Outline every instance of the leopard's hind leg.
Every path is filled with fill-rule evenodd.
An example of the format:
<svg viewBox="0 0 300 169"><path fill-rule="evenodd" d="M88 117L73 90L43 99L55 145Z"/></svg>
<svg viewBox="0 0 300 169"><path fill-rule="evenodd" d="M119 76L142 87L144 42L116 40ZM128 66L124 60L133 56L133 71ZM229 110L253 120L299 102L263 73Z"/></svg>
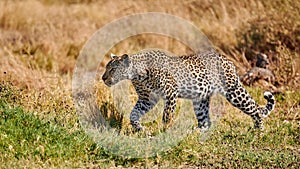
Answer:
<svg viewBox="0 0 300 169"><path fill-rule="evenodd" d="M227 90L225 95L228 101L233 105L241 110L248 115L250 115L254 121L255 125L253 126L256 128L262 129L264 128L262 118L263 118L267 117L274 108L275 104L275 100L273 95L269 92L265 92L264 94L264 98L268 101L267 105L263 106L259 106L252 98L245 88L244 88L240 82L238 82L235 87L233 87Z"/></svg>

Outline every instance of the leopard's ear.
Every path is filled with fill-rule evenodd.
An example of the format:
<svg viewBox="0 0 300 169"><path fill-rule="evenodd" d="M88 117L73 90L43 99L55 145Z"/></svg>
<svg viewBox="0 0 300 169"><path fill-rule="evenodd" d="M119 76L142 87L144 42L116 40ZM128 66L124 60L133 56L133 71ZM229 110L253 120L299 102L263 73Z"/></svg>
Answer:
<svg viewBox="0 0 300 169"><path fill-rule="evenodd" d="M130 60L129 61L129 56L126 54L125 53L122 57L123 63L125 63L126 66L129 66Z"/></svg>
<svg viewBox="0 0 300 169"><path fill-rule="evenodd" d="M118 57L118 56L112 53L110 55L112 60L113 59L114 59Z"/></svg>

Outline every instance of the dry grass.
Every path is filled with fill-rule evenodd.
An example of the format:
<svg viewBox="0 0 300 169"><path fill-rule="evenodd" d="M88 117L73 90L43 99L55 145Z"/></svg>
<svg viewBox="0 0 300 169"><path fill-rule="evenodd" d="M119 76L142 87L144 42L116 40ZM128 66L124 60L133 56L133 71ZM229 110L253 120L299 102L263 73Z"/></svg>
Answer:
<svg viewBox="0 0 300 169"><path fill-rule="evenodd" d="M183 2L175 1L157 1L153 2L143 1L99 1L51 1L44 0L42 1L0 1L1 37L0 43L3 47L1 51L1 71L5 72L14 78L15 84L29 85L31 77L25 74L33 70L38 70L30 73L35 75L37 79L48 82L53 80L45 80L41 77L59 77L63 74L71 74L75 64L76 59L83 44L95 31L111 21L128 14L153 11L173 14L191 21L204 32L220 52L225 52L236 64L242 74L254 59L254 52L264 52L272 57L272 66L276 67L281 64L276 61L276 56L280 53L275 49L281 45L285 45L290 52L296 52L292 59L299 58L299 21L298 2L288 1L284 4L276 5L280 2L240 1L232 1L228 2L220 1L187 1ZM178 54L188 53L184 47L177 48L180 44L173 39L152 35L143 35L131 38L117 45L113 50L120 53L129 53L143 48L152 47L162 48ZM14 65L9 66L19 70L12 71L7 65L16 64L23 68L18 68ZM36 87L43 87L38 82ZM29 84L22 84L25 80ZM27 71L23 70L27 66Z"/></svg>
<svg viewBox="0 0 300 169"><path fill-rule="evenodd" d="M277 97L282 107L274 111L275 116L281 120L299 121L299 98L292 97L299 97L300 83L300 2L289 0L283 2L279 0L272 1L268 0L264 1L254 0L249 1L229 0L206 0L198 1L194 0L182 1L172 0L146 1L130 1L104 0L100 1L90 0L18 0L14 1L2 0L0 4L0 68L1 90L7 85L13 87L17 94L13 99L8 99L11 105L18 105L44 119L54 119L60 124L73 126L72 130L78 130L79 126L75 113L72 101L71 89L72 75L76 60L82 47L92 34L106 24L116 19L129 14L148 12L164 12L178 16L190 21L203 31L215 46L219 52L223 53L236 64L239 74L245 73L255 61L255 53L262 52L267 54L271 63L270 68L275 74L277 83L275 85L282 94ZM111 52L118 54L135 52L145 48L159 48L167 50L179 55L191 53L190 49L173 39L156 35L149 34L135 36L122 41L112 48ZM101 81L96 85L98 97L97 101L106 105L102 111L114 113L108 88ZM249 88L256 99L262 98L260 90ZM233 116L229 115L224 123L236 124L231 120ZM107 59L98 65L100 74ZM267 89L269 88L258 83L259 88ZM156 162L150 161L149 166ZM292 127L297 123L291 122ZM238 116L236 121L241 121ZM178 162L177 165L185 165ZM276 123L281 123L277 119ZM187 141L192 145L192 141ZM163 164L167 165L169 161Z"/></svg>

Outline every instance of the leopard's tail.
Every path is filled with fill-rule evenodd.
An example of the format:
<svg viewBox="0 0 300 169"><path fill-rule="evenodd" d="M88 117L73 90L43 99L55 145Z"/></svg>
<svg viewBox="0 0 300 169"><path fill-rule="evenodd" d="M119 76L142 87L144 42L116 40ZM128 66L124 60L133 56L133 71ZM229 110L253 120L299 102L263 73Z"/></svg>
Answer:
<svg viewBox="0 0 300 169"><path fill-rule="evenodd" d="M261 116L263 118L267 117L271 112L274 109L275 105L275 99L272 93L268 91L267 91L265 92L264 93L264 98L268 101L266 105L265 106L264 108L263 106L261 113L262 113Z"/></svg>

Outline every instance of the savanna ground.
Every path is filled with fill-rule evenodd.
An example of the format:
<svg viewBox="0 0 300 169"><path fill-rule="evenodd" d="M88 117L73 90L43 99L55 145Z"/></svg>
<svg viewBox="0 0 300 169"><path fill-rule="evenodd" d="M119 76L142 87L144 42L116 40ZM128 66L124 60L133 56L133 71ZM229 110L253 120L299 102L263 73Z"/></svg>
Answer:
<svg viewBox="0 0 300 169"><path fill-rule="evenodd" d="M147 168L212 168L300 168L300 90L299 84L300 28L300 2L287 0L243 1L234 0L172 1L113 1L105 0L101 1L87 0L42 0L38 1L26 0L1 0L0 5L0 78L0 168L38 168L93 167L108 168L112 167ZM81 127L72 102L71 86L73 70L80 50L88 38L97 30L106 24L118 18L129 14L147 12L164 12L182 17L192 22L207 35L218 51L224 54L236 64L239 74L244 74L255 62L255 53L262 52L269 56L270 68L276 77L276 82L272 84L262 81L257 81L251 86L246 88L259 104L265 104L262 91L271 89L276 92L277 107L265 121L265 131L260 134L251 129L252 123L251 119L229 104L225 103L226 110L213 133L206 142L199 142L196 134L191 134L172 149L166 152L147 159L131 159L115 156L99 147L84 131ZM187 48L173 39L154 35L139 35L125 40L110 50L117 54L132 53L145 48L161 48L177 54L183 54L191 52ZM100 81L97 85L98 103L108 105L103 113L114 112L109 95L109 89ZM100 69L107 63L107 59L99 65Z"/></svg>

